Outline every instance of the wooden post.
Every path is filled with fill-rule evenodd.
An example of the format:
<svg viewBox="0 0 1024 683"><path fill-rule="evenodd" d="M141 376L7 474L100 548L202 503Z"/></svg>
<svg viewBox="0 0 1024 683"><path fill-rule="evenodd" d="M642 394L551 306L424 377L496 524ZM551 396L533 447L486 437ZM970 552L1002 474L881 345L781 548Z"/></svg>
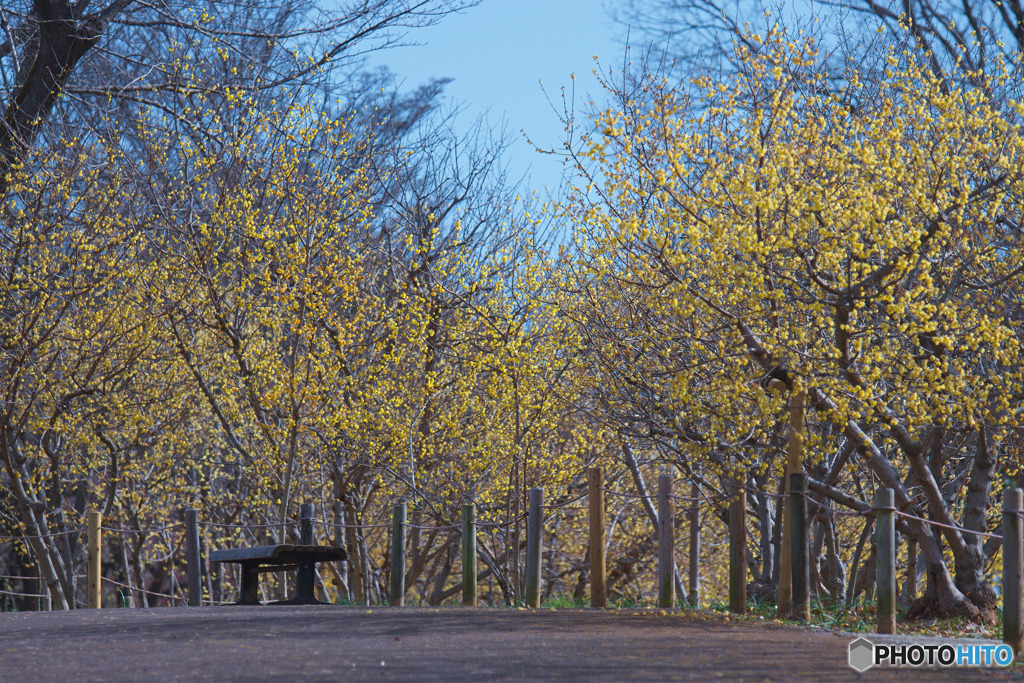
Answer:
<svg viewBox="0 0 1024 683"><path fill-rule="evenodd" d="M478 597L477 574L476 521L474 502L462 506L462 538L463 606L476 606Z"/></svg>
<svg viewBox="0 0 1024 683"><path fill-rule="evenodd" d="M391 559L390 606L404 606L405 580L405 550L407 517L406 502L402 502L393 506L393 521Z"/></svg>
<svg viewBox="0 0 1024 683"><path fill-rule="evenodd" d="M607 608L605 540L606 528L604 492L604 473L602 467L589 468L588 475L588 491L590 532L589 541L590 546L591 606L597 608Z"/></svg>
<svg viewBox="0 0 1024 683"><path fill-rule="evenodd" d="M805 391L799 387L791 393L790 414L790 428L787 466L783 484L784 488L783 509L777 518L782 525L778 590L777 613L778 618L788 618L792 609L792 574L791 567L792 551L791 536L788 522L789 488L789 475L803 472L803 437L805 418Z"/></svg>
<svg viewBox="0 0 1024 683"><path fill-rule="evenodd" d="M202 606L202 589L197 512L196 508L188 508L184 510L185 530L185 548L188 589L187 606Z"/></svg>
<svg viewBox="0 0 1024 683"><path fill-rule="evenodd" d="M315 545L313 522L316 507L310 503L303 503L300 508L299 541L300 545L307 546ZM295 598L302 596L314 596L316 577L315 564L300 564L297 570Z"/></svg>
<svg viewBox="0 0 1024 683"><path fill-rule="evenodd" d="M89 511L87 518L88 567L87 572L88 608L98 610L101 606L101 555L102 551L101 530L101 514L97 511Z"/></svg>
<svg viewBox="0 0 1024 683"><path fill-rule="evenodd" d="M668 608L673 606L675 602L674 572L675 568L674 553L674 516L670 497L672 493L672 477L668 474L663 474L658 477L657 501L658 505L658 605L662 608Z"/></svg>
<svg viewBox="0 0 1024 683"><path fill-rule="evenodd" d="M527 607L537 608L540 604L541 579L542 532L543 528L543 491L539 488L531 488L529 494L529 513L527 535L527 563L526 570L525 603Z"/></svg>
<svg viewBox="0 0 1024 683"><path fill-rule="evenodd" d="M689 593L690 603L692 607L699 609L700 603L699 561L700 557L699 498L700 490L698 484L694 483L691 486L691 496L693 500L688 511L689 525Z"/></svg>
<svg viewBox="0 0 1024 683"><path fill-rule="evenodd" d="M313 523L313 519L315 512L315 506L311 503L303 503L300 509L300 544L306 546L315 545Z"/></svg>
<svg viewBox="0 0 1024 683"><path fill-rule="evenodd" d="M746 511L746 491L739 487L730 505L729 516L730 545L729 604L730 611L739 614L744 614L746 610L746 525L745 517Z"/></svg>
<svg viewBox="0 0 1024 683"><path fill-rule="evenodd" d="M1024 612L1022 605L1022 590L1024 590L1024 556L1022 538L1022 515L1024 511L1024 494L1020 488L1006 488L1004 492L1003 517L1003 561L1002 584L1003 608L1003 642L1012 648L1016 658L1022 655L1022 643Z"/></svg>
<svg viewBox="0 0 1024 683"><path fill-rule="evenodd" d="M807 478L804 473L790 474L789 523L791 530L791 543L792 611L793 620L810 622L810 571L806 498Z"/></svg>
<svg viewBox="0 0 1024 683"><path fill-rule="evenodd" d="M523 584L522 580L520 558L521 560L521 514L522 498L519 494L519 466L517 460L513 465L512 469L509 494L512 500L510 546L508 550L508 567L509 581L513 606L518 604L523 595L522 588ZM525 479L522 486L525 492Z"/></svg>
<svg viewBox="0 0 1024 683"><path fill-rule="evenodd" d="M876 592L877 632L881 634L895 634L896 584L895 511L893 490L888 488L877 489L875 502L876 512Z"/></svg>

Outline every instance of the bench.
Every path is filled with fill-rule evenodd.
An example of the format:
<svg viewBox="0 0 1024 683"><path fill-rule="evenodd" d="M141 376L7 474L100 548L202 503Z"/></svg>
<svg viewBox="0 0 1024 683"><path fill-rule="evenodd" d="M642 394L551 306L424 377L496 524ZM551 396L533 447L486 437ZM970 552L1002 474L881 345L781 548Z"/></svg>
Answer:
<svg viewBox="0 0 1024 683"><path fill-rule="evenodd" d="M296 594L293 598L277 604L324 604L314 596L315 566L317 562L347 560L347 554L344 548L332 546L283 544L219 550L212 551L209 558L211 562L240 564L242 572L242 586L239 599L235 605L259 605L259 573L298 570Z"/></svg>

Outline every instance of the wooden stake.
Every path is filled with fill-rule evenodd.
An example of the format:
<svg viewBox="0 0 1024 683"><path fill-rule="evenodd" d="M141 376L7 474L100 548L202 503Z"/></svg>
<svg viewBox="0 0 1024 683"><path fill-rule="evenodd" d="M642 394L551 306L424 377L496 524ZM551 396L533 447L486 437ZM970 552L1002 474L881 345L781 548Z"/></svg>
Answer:
<svg viewBox="0 0 1024 683"><path fill-rule="evenodd" d="M1022 607L1022 590L1024 590L1024 555L1022 539L1022 516L1024 512L1024 494L1020 488L1009 488L1004 491L1003 518L1003 568L1002 577L1003 615L1003 641L1013 649L1016 658L1022 655L1022 635L1024 635L1024 607Z"/></svg>
<svg viewBox="0 0 1024 683"><path fill-rule="evenodd" d="M805 410L806 396L803 388L798 388L791 394L790 417L790 430L788 446L788 459L784 482L784 494L782 515L776 515L782 526L778 591L777 608L777 617L788 618L792 609L792 581L791 560L792 556L790 531L788 522L789 488L789 476L803 471L803 436L805 420Z"/></svg>
<svg viewBox="0 0 1024 683"><path fill-rule="evenodd" d="M185 548L188 589L187 606L201 606L202 596L202 588L198 528L196 508L188 508L184 511L185 529Z"/></svg>
<svg viewBox="0 0 1024 683"><path fill-rule="evenodd" d="M876 587L877 632L881 634L894 634L896 630L895 625L896 595L896 557L894 496L892 488L877 489L875 502L876 512Z"/></svg>
<svg viewBox="0 0 1024 683"><path fill-rule="evenodd" d="M300 523L299 528L300 534L299 545L308 546L315 545L313 522L316 507L310 503L303 503L300 508ZM316 577L315 564L309 564L299 565L296 578L296 596L313 596Z"/></svg>
<svg viewBox="0 0 1024 683"><path fill-rule="evenodd" d="M792 619L809 622L810 618L810 571L807 516L805 495L807 483L806 474L790 474L789 523L791 530L790 538L791 542L792 610Z"/></svg>
<svg viewBox="0 0 1024 683"><path fill-rule="evenodd" d="M97 511L89 511L87 519L88 546L87 551L88 557L87 582L88 596L87 603L89 609L99 609L101 605L101 554L102 550L101 531L101 514Z"/></svg>
<svg viewBox="0 0 1024 683"><path fill-rule="evenodd" d="M595 467L588 470L588 491L590 534L589 539L590 546L591 584L591 606L597 608L607 608L605 540L606 529L604 491L604 477L603 468Z"/></svg>
<svg viewBox="0 0 1024 683"><path fill-rule="evenodd" d="M689 524L689 596L691 606L699 609L701 604L700 597L699 565L700 555L699 498L700 490L698 484L692 483L691 488L692 507L688 510Z"/></svg>
<svg viewBox="0 0 1024 683"><path fill-rule="evenodd" d="M729 608L731 612L743 615L746 611L746 523L745 519L746 509L746 490L739 488L730 505L729 518L730 542Z"/></svg>
<svg viewBox="0 0 1024 683"><path fill-rule="evenodd" d="M525 601L526 606L536 608L540 606L541 578L542 532L543 528L543 491L539 488L531 488L529 494L529 513L527 535L527 551Z"/></svg>
<svg viewBox="0 0 1024 683"><path fill-rule="evenodd" d="M674 571L675 567L674 556L674 528L673 519L674 515L670 498L672 494L672 477L668 474L663 474L658 477L657 501L658 505L658 545L659 549L658 576L658 603L660 608L669 608L674 606L675 598Z"/></svg>
<svg viewBox="0 0 1024 683"><path fill-rule="evenodd" d="M405 580L405 560L406 526L407 519L406 502L402 502L393 506L393 527L392 532L390 606L404 606Z"/></svg>
<svg viewBox="0 0 1024 683"><path fill-rule="evenodd" d="M477 574L476 521L474 502L462 506L462 562L463 606L476 606L478 597Z"/></svg>

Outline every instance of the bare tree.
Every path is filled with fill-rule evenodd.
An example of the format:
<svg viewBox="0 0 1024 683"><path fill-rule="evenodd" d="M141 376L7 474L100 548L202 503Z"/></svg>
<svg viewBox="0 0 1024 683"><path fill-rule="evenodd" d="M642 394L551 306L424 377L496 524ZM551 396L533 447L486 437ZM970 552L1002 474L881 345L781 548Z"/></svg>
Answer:
<svg viewBox="0 0 1024 683"><path fill-rule="evenodd" d="M473 4L459 0L355 0L328 12L310 0L291 0L268 7L243 0L192 3L187 0L158 0L154 2L111 0L96 8L87 0L17 0L0 8L0 81L3 87L3 120L0 124L0 191L6 186L5 176L24 156L39 134L53 123L53 113L62 94L129 100L159 107L161 93L179 93L198 88L210 91L229 87L250 90L274 89L286 83L323 81L324 69L402 40L407 30L432 23L444 15ZM94 78L81 78L88 69Z"/></svg>

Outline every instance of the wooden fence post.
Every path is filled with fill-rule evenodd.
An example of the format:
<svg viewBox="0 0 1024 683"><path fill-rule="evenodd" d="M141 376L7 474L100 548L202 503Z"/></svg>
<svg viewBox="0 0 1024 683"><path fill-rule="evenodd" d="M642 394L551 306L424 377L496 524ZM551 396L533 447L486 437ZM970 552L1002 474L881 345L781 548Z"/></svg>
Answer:
<svg viewBox="0 0 1024 683"><path fill-rule="evenodd" d="M805 428L806 398L805 390L798 386L793 391L790 398L790 426L786 474L783 479L784 493L782 514L777 517L782 525L778 590L777 603L777 617L782 618L789 618L793 606L792 585L792 540L788 520L789 490L789 475L803 471L803 436Z"/></svg>
<svg viewBox="0 0 1024 683"><path fill-rule="evenodd" d="M810 572L806 497L807 475L800 473L790 475L789 517L791 550L792 604L792 619L810 622Z"/></svg>
<svg viewBox="0 0 1024 683"><path fill-rule="evenodd" d="M745 614L746 607L746 491L739 487L730 505L729 516L730 546L729 601L729 611L739 614Z"/></svg>
<svg viewBox="0 0 1024 683"><path fill-rule="evenodd" d="M1003 642L1013 648L1015 657L1020 657L1022 653L1022 643L1024 612L1022 604L1022 591L1024 587L1024 546L1022 542L1022 515L1024 513L1024 494L1020 488L1006 488L1004 492L1003 517L1003 565L1002 586L1003 608Z"/></svg>
<svg viewBox="0 0 1024 683"><path fill-rule="evenodd" d="M662 608L671 608L675 602L675 595L674 572L675 568L674 553L674 516L670 497L672 493L672 477L668 474L663 474L658 477L657 501L658 505L658 545L659 551L658 558L658 605Z"/></svg>
<svg viewBox="0 0 1024 683"><path fill-rule="evenodd" d="M303 503L300 508L299 543L304 546L316 545L313 524L313 519L315 512L315 506L310 503ZM296 577L296 600L301 596L309 596L314 595L316 576L315 564L299 565Z"/></svg>
<svg viewBox="0 0 1024 683"><path fill-rule="evenodd" d="M476 519L474 502L462 506L462 540L463 606L476 606L478 597L477 574Z"/></svg>
<svg viewBox="0 0 1024 683"><path fill-rule="evenodd" d="M876 512L876 592L877 632L881 634L895 634L896 582L895 511L893 490L889 488L877 489L875 502Z"/></svg>
<svg viewBox="0 0 1024 683"><path fill-rule="evenodd" d="M698 484L694 483L691 486L691 496L693 500L688 511L689 525L689 593L690 603L692 607L699 609L701 604L700 597L699 564L700 555L699 500L700 490Z"/></svg>
<svg viewBox="0 0 1024 683"><path fill-rule="evenodd" d="M595 608L607 608L605 540L606 529L604 491L604 475L603 468L595 467L588 470L588 493L590 530L591 606Z"/></svg>
<svg viewBox="0 0 1024 683"><path fill-rule="evenodd" d="M202 589L197 512L196 508L188 508L184 510L185 530L185 548L188 589L188 599L186 605L191 606L202 606Z"/></svg>
<svg viewBox="0 0 1024 683"><path fill-rule="evenodd" d="M308 546L315 545L313 523L313 519L315 512L315 506L311 503L303 503L300 509L300 544Z"/></svg>
<svg viewBox="0 0 1024 683"><path fill-rule="evenodd" d="M391 559L390 606L404 606L405 580L405 552L407 513L406 508L406 501L402 502L393 506L393 521Z"/></svg>
<svg viewBox="0 0 1024 683"><path fill-rule="evenodd" d="M527 558L525 596L525 603L527 607L537 608L540 604L541 582L541 568L543 517L543 491L539 488L531 488L529 494L529 514L527 534Z"/></svg>
<svg viewBox="0 0 1024 683"><path fill-rule="evenodd" d="M88 608L98 610L101 606L101 555L102 551L101 530L101 513L97 511L89 511L87 519L88 567L87 572Z"/></svg>

